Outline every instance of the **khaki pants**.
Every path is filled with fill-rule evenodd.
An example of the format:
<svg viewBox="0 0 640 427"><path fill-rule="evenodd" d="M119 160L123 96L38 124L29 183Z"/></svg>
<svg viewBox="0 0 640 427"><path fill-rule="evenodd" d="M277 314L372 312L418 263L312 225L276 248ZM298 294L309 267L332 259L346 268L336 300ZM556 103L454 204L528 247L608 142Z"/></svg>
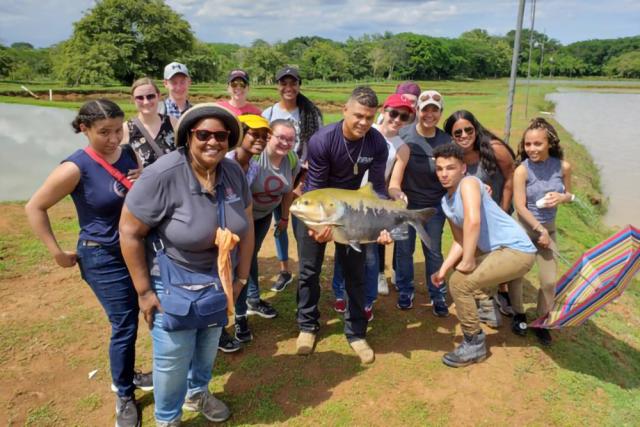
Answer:
<svg viewBox="0 0 640 427"><path fill-rule="evenodd" d="M476 258L477 269L470 273L454 272L449 279L450 292L455 303L462 330L465 335L473 335L481 331L474 294L479 290L491 291L493 287L497 287L499 284L522 278L531 268L535 259L535 253L527 253L508 248L501 248Z"/></svg>
<svg viewBox="0 0 640 427"><path fill-rule="evenodd" d="M537 313L538 317L545 316L551 309L554 304L557 269L557 263L553 251L557 251L556 234L556 229L555 222L542 224L547 230L549 234L551 242L549 248L543 248L537 244L539 233L535 231L522 220L521 224L537 248L536 260L539 270L539 279L540 285L538 294L537 309ZM510 297L514 310L519 313L524 313L524 309L522 303L522 297L523 291L521 282L514 287L512 283L510 286Z"/></svg>

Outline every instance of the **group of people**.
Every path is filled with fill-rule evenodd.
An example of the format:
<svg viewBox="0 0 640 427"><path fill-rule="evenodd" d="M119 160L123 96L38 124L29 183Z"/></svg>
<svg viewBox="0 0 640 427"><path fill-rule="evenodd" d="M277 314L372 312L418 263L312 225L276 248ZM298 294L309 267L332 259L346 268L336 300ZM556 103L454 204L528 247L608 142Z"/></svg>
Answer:
<svg viewBox="0 0 640 427"><path fill-rule="evenodd" d="M574 200L570 192L571 168L564 158L556 130L544 118L533 119L521 138L517 154L465 109L451 113L442 130L438 125L444 112L444 96L435 90L423 90L414 82L404 82L381 104L371 87L356 86L343 108L343 120L324 126L321 110L300 92L302 80L297 68L287 66L276 73L280 101L262 111L247 100L250 79L246 71L236 68L228 75L228 100L192 105L187 97L191 79L186 65L174 62L165 67L163 82L169 96L162 101L158 85L146 76L134 82L130 92L138 114L126 122L121 107L105 98L86 102L71 125L77 133L84 132L89 144L62 161L27 203L26 212L31 226L61 267L79 265L82 278L88 283L107 314L112 330L109 348L112 388L116 393L116 426L138 426L141 418L133 390L154 390L156 425L179 426L183 409L200 412L210 421L221 422L230 417L230 409L208 391L217 351L234 352L253 339L247 315L275 318L277 307L261 298L258 255L266 235L273 229L281 271L270 290L281 293L294 280L288 260L288 224L291 220L298 253L297 321L300 331L295 345L298 355L312 354L320 325L320 280L326 243L332 241L332 227L316 232L288 213L293 199L306 192L322 188L357 189L369 181L380 197L404 201L409 209L435 208L436 213L423 225L432 243L422 245L426 261L425 279L434 316L448 317L447 292L451 293L464 335L463 343L442 358L445 364L456 367L482 361L487 356L481 321L495 327L500 324L500 312L513 315L512 330L519 335L527 334L521 279L537 260L540 270L539 316L549 313L554 297L556 238L554 221L558 204ZM346 340L363 363L373 363L376 354L366 341L367 323L373 320L373 304L378 296L390 294L385 273L385 246L393 243L392 281L397 289L397 309L411 310L415 296L414 271L415 231L410 227L407 239L393 241L388 230L381 230L377 243L362 245L363 251L335 242L334 309L343 313ZM216 241L219 229L230 230L239 241L231 253L233 304L233 334L225 329L226 319L200 327L171 327L170 316L207 312L205 301L196 300L183 314L173 301L174 286L203 293L220 287L222 272L217 271L219 248ZM70 194L78 214L80 233L76 251L61 249L51 227L47 210ZM153 374L135 371L135 345L140 311L150 329L153 345ZM214 274L208 282L174 283L167 271L169 267L195 275ZM445 219L450 223L454 241L446 259L441 254L441 243ZM544 345L552 343L547 329L534 330ZM510 216L514 206L518 220Z"/></svg>

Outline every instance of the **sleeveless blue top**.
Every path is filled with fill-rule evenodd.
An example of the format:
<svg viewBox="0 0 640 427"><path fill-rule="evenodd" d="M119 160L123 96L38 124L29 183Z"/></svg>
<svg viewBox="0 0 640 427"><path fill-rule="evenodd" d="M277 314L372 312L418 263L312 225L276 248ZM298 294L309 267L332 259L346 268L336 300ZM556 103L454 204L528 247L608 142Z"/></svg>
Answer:
<svg viewBox="0 0 640 427"><path fill-rule="evenodd" d="M441 205L446 216L458 227L463 228L464 210L460 189L462 181L470 179L477 181L480 186L481 196L481 217L480 234L477 246L480 251L487 253L505 247L528 253L535 253L537 250L524 230L513 218L504 212L488 193L484 185L480 179L474 176L467 176L461 180L454 194L450 197L446 195L442 197Z"/></svg>
<svg viewBox="0 0 640 427"><path fill-rule="evenodd" d="M79 239L90 240L108 246L119 244L119 236L118 227L122 208L127 190L123 185L118 182L101 166L96 162L83 150L79 149L62 162L70 161L79 167L81 175L80 180L71 194L77 213L80 227ZM126 175L130 169L136 169L138 165L131 148L123 148L120 158L111 165Z"/></svg>
<svg viewBox="0 0 640 427"><path fill-rule="evenodd" d="M565 191L562 173L562 161L555 157L550 157L542 162L533 162L526 158L523 163L527 170L528 177L526 183L526 207L540 223L549 223L554 221L557 213L557 207L551 208L537 208L536 201L544 197L547 192L552 192L564 193Z"/></svg>

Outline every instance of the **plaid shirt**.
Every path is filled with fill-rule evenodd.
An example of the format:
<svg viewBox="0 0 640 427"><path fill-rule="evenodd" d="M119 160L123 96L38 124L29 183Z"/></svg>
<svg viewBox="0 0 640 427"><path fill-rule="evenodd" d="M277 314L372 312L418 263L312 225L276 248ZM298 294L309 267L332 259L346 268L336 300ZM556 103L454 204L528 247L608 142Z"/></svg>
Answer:
<svg viewBox="0 0 640 427"><path fill-rule="evenodd" d="M187 99L186 104L184 111L180 111L178 106L171 98L167 97L164 101L165 113L166 114L177 119L179 119L181 115L186 111L192 106Z"/></svg>

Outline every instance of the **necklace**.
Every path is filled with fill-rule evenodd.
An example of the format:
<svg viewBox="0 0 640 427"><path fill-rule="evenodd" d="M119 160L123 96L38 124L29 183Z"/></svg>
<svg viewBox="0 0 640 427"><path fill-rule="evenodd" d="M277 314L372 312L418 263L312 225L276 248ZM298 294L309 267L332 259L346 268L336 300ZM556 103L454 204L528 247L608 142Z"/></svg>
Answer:
<svg viewBox="0 0 640 427"><path fill-rule="evenodd" d="M346 139L343 134L343 144L344 142L346 152L349 159L354 166L353 167L353 173L354 175L358 175L358 165L364 144L363 141L364 141L364 137L362 137L360 141L361 143L360 149L357 157L355 161L354 161L349 152L349 148L348 148Z"/></svg>

